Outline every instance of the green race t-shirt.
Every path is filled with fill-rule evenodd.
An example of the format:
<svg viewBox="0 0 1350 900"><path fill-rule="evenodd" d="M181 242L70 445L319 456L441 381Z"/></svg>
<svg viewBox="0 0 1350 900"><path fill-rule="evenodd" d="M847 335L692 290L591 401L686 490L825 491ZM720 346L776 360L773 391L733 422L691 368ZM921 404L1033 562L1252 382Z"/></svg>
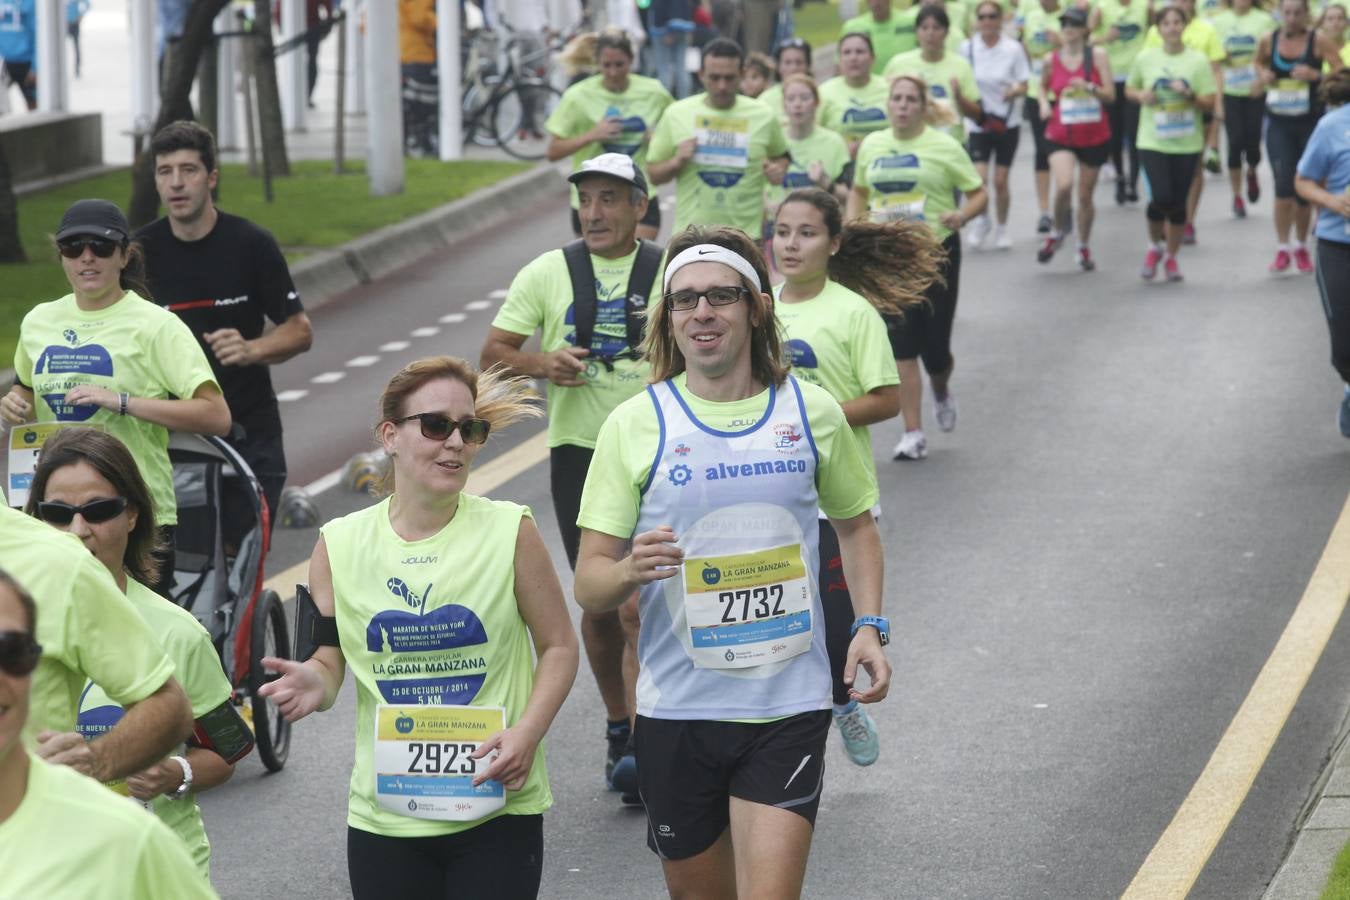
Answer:
<svg viewBox="0 0 1350 900"><path fill-rule="evenodd" d="M578 526L621 538L630 538L637 523L644 486L661 440L661 427L650 395L644 392L620 405L602 427L583 493L578 520ZM820 508L831 518L840 519L855 517L877 504L878 488L837 402L822 388L804 381L800 385L807 412L807 419L819 456L815 479ZM747 399L722 403L704 400L687 389L686 376L682 373L673 380L693 415L707 427L727 431L763 419L769 400L767 389Z"/></svg>
<svg viewBox="0 0 1350 900"><path fill-rule="evenodd" d="M847 144L839 134L826 128L817 126L803 139L788 138L791 162L781 186L768 185L765 196L774 207L793 190L814 186L809 173L811 163L820 162L826 174L833 182L840 177L850 158Z"/></svg>
<svg viewBox="0 0 1350 900"><path fill-rule="evenodd" d="M869 133L889 127L887 112L889 82L883 77L873 74L864 86L857 88L851 87L843 76L835 76L819 86L820 102L817 118L819 124L836 132L848 139L860 139Z"/></svg>
<svg viewBox="0 0 1350 900"><path fill-rule="evenodd" d="M1028 80L1028 101L1034 101L1040 94L1043 70L1050 54L1054 49L1053 36L1060 33L1059 17L1062 9L1047 12L1038 0L1034 0L1026 5L1022 14L1022 41L1027 52L1030 65L1030 76Z"/></svg>
<svg viewBox="0 0 1350 900"><path fill-rule="evenodd" d="M961 96L970 102L980 102L980 96L969 61L953 52L947 51L939 62L931 62L923 58L921 50L914 50L891 60L884 73L888 82L901 75L915 75L923 78L928 84L930 99L954 115L955 123L940 129L961 142L965 140L964 118L951 94L951 82L956 80Z"/></svg>
<svg viewBox="0 0 1350 900"><path fill-rule="evenodd" d="M627 349L626 304L629 277L637 254L637 246L629 255L616 259L590 256L597 283L596 319L592 337L591 356L582 375L585 386L565 387L549 383L546 388L549 407L549 447L568 445L591 448L605 418L619 403L641 390L646 383L649 367L645 362L626 358L614 359L612 372L598 358L611 357ZM541 351L548 352L575 344L575 327L571 280L562 249L543 253L520 271L511 283L506 300L492 323L495 328L526 336L541 330ZM659 269L647 297L659 297L662 278Z"/></svg>
<svg viewBox="0 0 1350 900"><path fill-rule="evenodd" d="M1222 62L1227 55L1222 38L1211 23L1203 18L1195 18L1188 23L1182 33L1182 44L1187 48L1198 51L1211 63ZM1159 29L1154 24L1146 34L1145 47L1161 49L1164 45Z"/></svg>
<svg viewBox="0 0 1350 900"><path fill-rule="evenodd" d="M37 639L44 649L32 681L29 716L23 734L26 746L35 747L36 735L45 729L68 733L76 730L80 696L88 679L97 680L111 697L124 706L139 702L157 691L174 673L174 664L103 565L73 536L56 530L11 508L0 507L0 565L35 598L38 611Z"/></svg>
<svg viewBox="0 0 1350 900"><path fill-rule="evenodd" d="M612 140L588 144L572 155L573 172L578 170L584 161L604 153L622 153L633 158L645 174L646 138L674 98L657 79L630 73L628 89L622 93L613 93L604 88L602 75L596 74L569 87L545 124L546 130L554 136L565 139L576 138L589 131L604 118L618 118L622 119L622 133ZM570 188L573 209L578 205L575 185Z"/></svg>
<svg viewBox="0 0 1350 900"><path fill-rule="evenodd" d="M200 718L229 700L232 692L209 634L193 615L133 579L128 579L127 598L158 639L175 666L176 675L191 704L194 718ZM210 878L210 847L195 794L173 801L162 794L151 802L152 811L181 839L204 877ZM88 740L94 740L113 728L124 715L123 707L109 697L98 685L90 681L81 698L78 730ZM108 784L118 794L127 796L125 780Z"/></svg>
<svg viewBox="0 0 1350 900"><path fill-rule="evenodd" d="M785 129L787 125L786 114L784 107L783 88L781 83L776 82L770 86L756 99L768 107L778 119L781 126Z"/></svg>
<svg viewBox="0 0 1350 900"><path fill-rule="evenodd" d="M522 790L506 792L505 808L474 821L444 821L399 815L377 802L374 740L376 711L379 703L504 707L508 728L520 719L534 687L533 644L516 602L515 549L522 518L531 515L526 507L461 493L455 517L437 535L418 541L403 541L389 523L390 499L325 524L321 530L331 564L340 647L357 685L355 759L349 790L349 826L390 837L418 837L459 833L500 814L539 814L552 805L545 764L544 746L541 742Z"/></svg>
<svg viewBox="0 0 1350 900"><path fill-rule="evenodd" d="M787 142L776 114L761 102L738 94L731 109L717 110L708 105L704 94L673 102L657 126L648 151L648 162L663 162L673 157L680 142L693 138L696 146L694 157L681 169L676 180L676 220L671 233L677 234L692 224L732 226L754 236L761 232L763 191L767 183L762 167L766 160L787 154Z"/></svg>
<svg viewBox="0 0 1350 900"><path fill-rule="evenodd" d="M1224 9L1212 19L1212 24L1221 41L1225 55L1223 74L1225 94L1239 97L1251 96L1251 86L1260 84L1255 64L1255 56L1262 36L1272 33L1276 27L1275 19L1266 11L1253 7L1241 16L1230 9Z"/></svg>
<svg viewBox="0 0 1350 900"><path fill-rule="evenodd" d="M73 294L34 307L22 320L14 365L20 381L34 391L37 421L97 425L122 441L137 461L153 497L156 525L176 524L177 510L168 453L168 430L162 426L93 405L75 407L64 404L65 393L77 385L90 384L144 398L190 398L204 383L219 387L199 343L177 315L128 291L111 306L94 312L79 309Z"/></svg>
<svg viewBox="0 0 1350 900"><path fill-rule="evenodd" d="M1127 85L1137 90L1148 89L1155 92L1155 103L1141 107L1137 139L1138 148L1176 154L1200 153L1203 148L1204 137L1201 111L1194 103L1167 86L1170 81L1183 80L1197 97L1212 95L1216 90L1210 64L1200 52L1186 48L1174 56L1159 48L1146 48L1139 56L1129 74Z"/></svg>
<svg viewBox="0 0 1350 900"><path fill-rule="evenodd" d="M855 184L869 189L869 214L873 221L890 221L906 219L927 221L939 240L943 240L952 232L939 221L942 215L956 209L954 191L969 192L980 186L983 182L964 148L953 137L926 126L917 137L906 141L897 138L893 131L877 132L865 138L858 151L855 167Z"/></svg>
<svg viewBox="0 0 1350 900"><path fill-rule="evenodd" d="M775 311L785 335L793 373L799 380L822 386L841 404L862 396L880 387L899 384L899 379L884 321L876 310L864 297L833 281L827 281L820 295L805 301L786 303L781 300L782 285L775 290ZM851 427L864 460L875 480L876 470L868 426Z"/></svg>
<svg viewBox="0 0 1350 900"><path fill-rule="evenodd" d="M1097 0L1096 7L1100 12L1100 24L1093 38L1104 38L1113 26L1119 31L1116 39L1105 43L1110 66L1117 80L1123 80L1143 47L1146 31L1149 26L1147 0L1131 0L1127 3L1122 3L1118 0Z"/></svg>
<svg viewBox="0 0 1350 900"><path fill-rule="evenodd" d="M30 755L27 787L16 811L0 825L0 893L9 898L80 898L86 900L210 900L218 896L190 860L181 842L165 825L138 805L111 793L92 779L64 766L51 765Z"/></svg>
<svg viewBox="0 0 1350 900"><path fill-rule="evenodd" d="M869 12L846 21L841 28L840 37L854 32L869 35L874 53L873 74L883 74L888 63L894 56L911 51L917 47L915 22L920 7L916 4L904 10L892 9L890 17L884 22L877 22Z"/></svg>

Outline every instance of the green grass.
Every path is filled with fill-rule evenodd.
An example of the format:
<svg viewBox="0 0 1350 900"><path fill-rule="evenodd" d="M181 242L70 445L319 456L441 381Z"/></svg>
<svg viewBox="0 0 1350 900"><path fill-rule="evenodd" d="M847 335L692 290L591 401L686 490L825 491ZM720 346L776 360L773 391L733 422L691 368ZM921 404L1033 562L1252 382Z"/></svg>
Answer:
<svg viewBox="0 0 1350 900"><path fill-rule="evenodd" d="M1350 844L1346 844L1338 854L1331 873L1321 895L1321 900L1350 900Z"/></svg>
<svg viewBox="0 0 1350 900"><path fill-rule="evenodd" d="M347 174L332 176L330 161L295 162L291 178L274 179L274 203L264 203L261 179L247 177L244 165L224 165L221 175L218 206L256 222L274 233L291 263L316 249L331 247L454 200L528 168L526 163L480 161L444 163L433 160L406 160L405 192L392 197L370 197L362 161L351 162ZM70 292L50 238L67 206L80 198L96 197L110 199L124 207L131 195L130 172L118 171L19 199L19 226L29 263L0 265L0 369L11 366L21 318L35 305Z"/></svg>
<svg viewBox="0 0 1350 900"><path fill-rule="evenodd" d="M836 2L808 2L794 11L794 28L796 36L803 38L809 42L814 52L818 52L823 48L831 45L838 39L842 24ZM866 4L859 3L860 13L866 11Z"/></svg>

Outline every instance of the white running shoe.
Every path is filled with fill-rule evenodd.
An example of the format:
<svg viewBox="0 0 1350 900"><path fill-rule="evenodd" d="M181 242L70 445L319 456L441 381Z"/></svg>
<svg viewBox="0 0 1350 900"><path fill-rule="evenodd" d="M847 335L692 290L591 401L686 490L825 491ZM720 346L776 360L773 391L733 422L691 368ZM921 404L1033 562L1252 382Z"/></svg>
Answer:
<svg viewBox="0 0 1350 900"><path fill-rule="evenodd" d="M1006 227L1001 225L996 227L994 246L1000 250L1010 250L1014 245L1012 237L1008 233Z"/></svg>
<svg viewBox="0 0 1350 900"><path fill-rule="evenodd" d="M906 432L893 450L893 460L917 460L925 458L927 454L926 439L921 429Z"/></svg>
<svg viewBox="0 0 1350 900"><path fill-rule="evenodd" d="M945 397L934 396L935 415L941 431L950 432L955 429L957 420L957 406L953 395L949 390Z"/></svg>
<svg viewBox="0 0 1350 900"><path fill-rule="evenodd" d="M979 249L990 232L990 222L987 215L980 215L969 224L966 230L966 241L972 248Z"/></svg>

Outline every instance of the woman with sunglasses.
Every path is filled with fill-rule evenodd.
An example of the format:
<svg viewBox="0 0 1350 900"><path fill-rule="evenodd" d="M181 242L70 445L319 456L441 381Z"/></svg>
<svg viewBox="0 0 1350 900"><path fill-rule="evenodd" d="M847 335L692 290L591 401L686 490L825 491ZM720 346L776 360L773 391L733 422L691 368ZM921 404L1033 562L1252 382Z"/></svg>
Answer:
<svg viewBox="0 0 1350 900"><path fill-rule="evenodd" d="M810 44L804 39L793 37L779 43L774 53L776 82L767 88L758 98L780 116L780 123L786 127L787 119L784 103L784 90L787 79L793 75L804 75L811 78L812 52Z"/></svg>
<svg viewBox="0 0 1350 900"><path fill-rule="evenodd" d="M169 430L225 436L232 427L229 409L199 343L178 316L148 301L140 247L130 242L128 221L117 206L104 200L79 200L65 212L55 238L71 294L36 306L22 319L14 361L16 384L0 402L0 419L15 425L33 421L93 425L119 438L133 455L151 492L156 523L160 526L165 561L157 588L166 593L172 584L172 533L178 515L167 448Z"/></svg>
<svg viewBox="0 0 1350 900"><path fill-rule="evenodd" d="M956 427L957 407L948 385L954 368L951 340L958 294L962 254L959 230L987 207L987 192L965 149L952 137L929 124L951 114L930 98L929 86L918 76L897 77L890 87L888 108L892 129L870 135L859 149L852 190L848 200L846 220L869 218L875 222L910 220L925 222L946 251L940 279L929 285L926 303L901 316L887 316L889 337L901 384L901 410L905 432L892 453L895 460L920 460L927 456L927 442L921 426L922 380L920 358L931 380L938 427L947 433ZM957 194L965 194L958 209Z"/></svg>
<svg viewBox="0 0 1350 900"><path fill-rule="evenodd" d="M942 6L929 4L922 7L916 17L915 24L919 48L896 56L885 66L884 75L889 84L902 75L915 75L927 83L931 101L949 114L948 119L951 123L937 126L963 144L965 140L964 118L979 120L982 116L979 91L970 64L965 57L949 51L947 44L951 26L948 14Z"/></svg>
<svg viewBox="0 0 1350 900"><path fill-rule="evenodd" d="M539 414L528 379L503 377L496 368L481 374L457 358L437 357L412 362L393 377L382 394L376 436L392 460L393 493L381 503L325 524L310 562L309 588L319 615L334 618L337 644L319 647L307 661L264 658L264 665L282 676L262 689L291 722L332 706L350 663L357 683L356 755L349 793L348 869L355 900L396 896L536 897L544 856L542 813L553 804L540 743L569 690L578 666L578 645L551 560L527 507L464 493L470 469L490 430Z"/></svg>
<svg viewBox="0 0 1350 900"><path fill-rule="evenodd" d="M209 880L211 852L196 796L227 781L233 775L233 760L245 755L252 743L230 749L231 760L222 756L209 737L220 732L221 720L245 733L246 726L231 706L232 689L207 631L192 614L155 593L157 533L150 494L127 448L117 438L91 428L75 427L60 431L45 441L25 512L75 536L104 565L174 664L176 675L191 703L195 724L193 736L171 756L138 773L108 784L115 792L138 799L180 837L203 876ZM81 694L78 730L87 741L99 738L119 722L125 710L91 681Z"/></svg>
<svg viewBox="0 0 1350 900"><path fill-rule="evenodd" d="M133 897L148 900L196 900L217 896L195 868L179 841L163 824L68 766L51 764L28 752L21 737L30 714L32 682L43 649L36 640L38 612L33 598L4 570L0 568L0 709L6 710L0 717L0 872L6 897Z"/></svg>

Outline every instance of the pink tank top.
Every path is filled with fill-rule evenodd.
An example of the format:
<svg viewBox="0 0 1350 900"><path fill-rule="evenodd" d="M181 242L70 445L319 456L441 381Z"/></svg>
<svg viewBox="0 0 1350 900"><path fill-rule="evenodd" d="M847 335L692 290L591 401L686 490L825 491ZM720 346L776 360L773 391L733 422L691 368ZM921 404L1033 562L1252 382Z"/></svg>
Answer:
<svg viewBox="0 0 1350 900"><path fill-rule="evenodd" d="M1085 93L1065 92L1070 81L1076 77L1085 77L1083 66L1070 71L1062 63L1060 53L1057 51L1051 55L1051 70L1048 96L1054 99L1052 116L1046 127L1046 139L1067 147L1080 148L1098 146L1111 138L1110 126L1106 110L1096 96ZM1096 85L1102 84L1100 71L1095 66L1085 79ZM1091 53L1091 48L1085 48L1085 53Z"/></svg>

